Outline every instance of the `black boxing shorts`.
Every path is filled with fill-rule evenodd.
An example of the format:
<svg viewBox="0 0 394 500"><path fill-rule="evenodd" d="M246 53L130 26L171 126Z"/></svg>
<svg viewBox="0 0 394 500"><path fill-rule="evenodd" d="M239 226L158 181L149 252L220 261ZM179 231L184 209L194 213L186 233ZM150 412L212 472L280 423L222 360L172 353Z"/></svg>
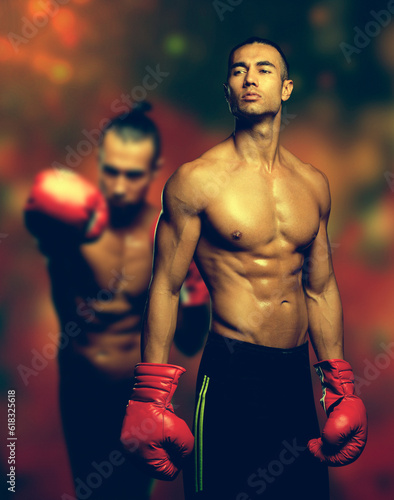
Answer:
<svg viewBox="0 0 394 500"><path fill-rule="evenodd" d="M308 440L320 436L312 388L308 343L289 349L268 347L235 340L210 332L202 357L197 382L195 414L193 429L195 440L195 451L188 457L184 467L184 487L186 500L198 499L231 500L288 500L292 499L315 500L329 500L328 468L312 456L307 448Z"/></svg>

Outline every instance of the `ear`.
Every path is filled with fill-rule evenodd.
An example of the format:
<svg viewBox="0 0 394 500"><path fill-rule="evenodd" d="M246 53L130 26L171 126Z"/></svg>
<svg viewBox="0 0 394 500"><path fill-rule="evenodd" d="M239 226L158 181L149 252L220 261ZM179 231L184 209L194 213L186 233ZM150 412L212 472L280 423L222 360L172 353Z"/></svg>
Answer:
<svg viewBox="0 0 394 500"><path fill-rule="evenodd" d="M293 81L291 80L284 80L283 84L282 85L282 101L286 101L290 98L293 88Z"/></svg>
<svg viewBox="0 0 394 500"><path fill-rule="evenodd" d="M229 100L229 89L227 83L223 83L224 92L225 98L228 103Z"/></svg>

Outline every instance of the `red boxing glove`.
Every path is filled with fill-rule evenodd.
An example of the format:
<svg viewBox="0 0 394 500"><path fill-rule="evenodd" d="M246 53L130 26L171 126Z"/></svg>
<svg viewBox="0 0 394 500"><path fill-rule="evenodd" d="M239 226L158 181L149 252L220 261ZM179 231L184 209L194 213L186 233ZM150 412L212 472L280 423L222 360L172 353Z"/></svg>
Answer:
<svg viewBox="0 0 394 500"><path fill-rule="evenodd" d="M132 396L129 402L123 424L121 435L121 440L126 449L132 454L152 477L163 480L174 480L181 469L181 462L194 448L194 438L187 424L181 419L175 415L171 401L177 386L179 378L186 370L181 367L169 364L140 363L135 366L135 382Z"/></svg>
<svg viewBox="0 0 394 500"><path fill-rule="evenodd" d="M180 292L180 299L183 307L191 307L204 305L209 303L210 299L209 293L203 280L193 259L189 267L188 272Z"/></svg>
<svg viewBox="0 0 394 500"><path fill-rule="evenodd" d="M48 169L39 173L36 177L28 200L25 207L25 221L27 228L40 242L44 248L62 244L70 240L80 243L92 241L98 238L106 227L108 220L107 204L101 192L82 177L70 171L64 170Z"/></svg>
<svg viewBox="0 0 394 500"><path fill-rule="evenodd" d="M365 406L359 397L355 395L353 371L349 363L340 359L322 361L314 365L322 383L323 395L321 402L328 417L320 438L309 440L308 447L310 452L322 462L330 466L343 466L353 462L361 455L367 440L367 418Z"/></svg>

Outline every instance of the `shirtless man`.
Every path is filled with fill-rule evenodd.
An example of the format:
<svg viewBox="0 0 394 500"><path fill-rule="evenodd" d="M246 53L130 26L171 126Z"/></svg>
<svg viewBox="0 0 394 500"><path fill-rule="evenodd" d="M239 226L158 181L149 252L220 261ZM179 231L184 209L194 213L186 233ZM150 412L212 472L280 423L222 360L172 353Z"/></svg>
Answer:
<svg viewBox="0 0 394 500"><path fill-rule="evenodd" d="M52 287L52 295L62 330L69 338L66 347L59 349L61 414L77 497L103 500L148 499L153 480L127 463L119 437L124 412L133 384L133 367L140 359L140 337L142 317L152 270L153 237L159 210L144 199L156 174L160 157L160 137L156 126L145 114L149 103L138 103L132 111L110 121L103 132L99 147L100 181L101 191L76 174L69 172L47 170L38 174L26 207L26 224L38 239L41 249L48 258L48 266ZM180 339L191 355L201 343L208 326L204 309L208 310L201 278L199 283L186 283L194 286L188 298L189 307L183 313L198 339L194 346Z"/></svg>
<svg viewBox="0 0 394 500"><path fill-rule="evenodd" d="M327 465L344 465L358 458L366 442L366 413L361 400L355 395L351 367L343 358L342 307L331 260L327 229L331 201L326 176L309 164L305 164L279 144L282 102L289 99L293 86L285 57L279 47L268 40L252 38L234 48L229 57L226 97L235 119L235 133L193 162L182 165L168 181L163 192L163 207L156 234L157 250L142 339L142 363L135 368L136 382L123 424L122 441L155 477L174 478L187 454L184 476L186 498L235 500L264 499L329 499ZM194 432L195 448L192 455L193 438L184 422L174 415L169 402L184 368L167 364L176 321L179 290L193 254L211 295L211 329L201 362L197 385ZM316 366L323 382L323 403L329 417L320 438L313 397L308 356L308 335L319 361Z"/></svg>

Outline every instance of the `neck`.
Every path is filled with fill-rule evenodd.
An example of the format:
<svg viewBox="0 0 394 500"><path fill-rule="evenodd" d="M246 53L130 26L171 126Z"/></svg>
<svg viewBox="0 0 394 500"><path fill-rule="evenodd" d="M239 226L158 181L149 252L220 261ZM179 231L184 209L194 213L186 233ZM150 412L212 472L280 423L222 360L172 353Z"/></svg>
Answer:
<svg viewBox="0 0 394 500"><path fill-rule="evenodd" d="M247 162L259 162L268 171L272 171L279 158L279 140L281 121L281 111L274 115L266 115L258 121L247 120L242 117L237 117L235 122L234 141L235 147L239 155Z"/></svg>
<svg viewBox="0 0 394 500"><path fill-rule="evenodd" d="M146 200L142 200L140 203L131 205L123 206L119 206L109 205L109 226L113 229L125 229L129 227L135 223L141 216L144 212L147 206Z"/></svg>

